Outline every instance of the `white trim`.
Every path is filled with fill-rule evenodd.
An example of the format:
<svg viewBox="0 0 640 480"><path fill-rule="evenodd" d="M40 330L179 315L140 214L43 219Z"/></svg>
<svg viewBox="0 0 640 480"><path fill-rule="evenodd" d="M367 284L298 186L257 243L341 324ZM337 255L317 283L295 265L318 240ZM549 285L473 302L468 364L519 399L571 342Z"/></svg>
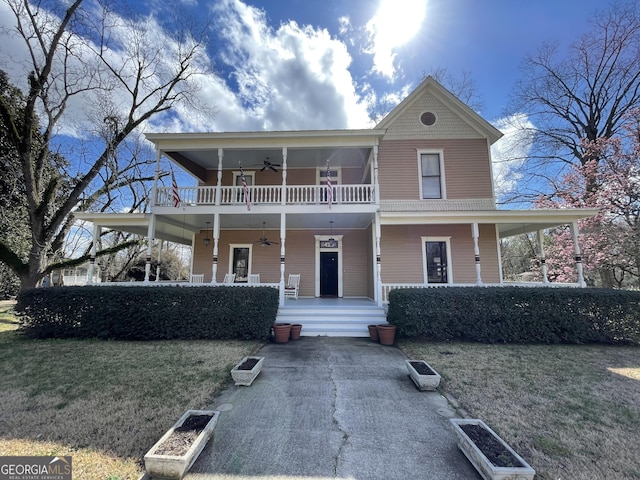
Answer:
<svg viewBox="0 0 640 480"><path fill-rule="evenodd" d="M499 275L499 284L503 284L504 280L503 275L502 252L501 244L500 243L501 239L500 237L498 225L494 225L496 238L496 247L498 263Z"/></svg>
<svg viewBox="0 0 640 480"><path fill-rule="evenodd" d="M315 286L314 295L316 298L320 297L320 252L338 252L338 297L343 299L343 235L314 235L315 247ZM338 241L338 248L320 248L320 241L325 241L330 239L332 238Z"/></svg>
<svg viewBox="0 0 640 480"><path fill-rule="evenodd" d="M253 244L249 243L250 244L238 244L232 243L234 244L229 244L229 260L228 265L229 265L227 273L232 274L233 272L233 256L234 248L249 248L249 255L248 262L249 262L247 270L247 280L248 282L248 277L252 272L252 263L253 265L252 252Z"/></svg>
<svg viewBox="0 0 640 480"><path fill-rule="evenodd" d="M450 236L422 236L421 239L422 261L423 265L423 271L424 285L429 284L428 279L427 270L426 247L426 242L446 242L447 266L447 283L437 284L441 285L453 284L452 265L451 238Z"/></svg>
<svg viewBox="0 0 640 480"><path fill-rule="evenodd" d="M440 185L441 195L438 199L447 200L446 189L446 181L444 163L444 150L440 149L417 149L418 174L419 184L419 200L430 200L431 198L427 199L423 198L422 181L422 173L421 154L436 154L439 156L440 176Z"/></svg>

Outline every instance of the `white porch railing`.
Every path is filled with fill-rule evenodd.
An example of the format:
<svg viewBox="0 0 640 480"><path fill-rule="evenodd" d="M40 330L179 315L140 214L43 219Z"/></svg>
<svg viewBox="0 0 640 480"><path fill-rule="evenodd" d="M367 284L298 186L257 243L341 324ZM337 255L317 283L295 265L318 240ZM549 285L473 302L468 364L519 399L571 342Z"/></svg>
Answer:
<svg viewBox="0 0 640 480"><path fill-rule="evenodd" d="M466 287L477 287L477 284L419 284L415 283L409 284L399 284L382 284L382 299L383 303L388 303L388 295L391 290L401 288L405 289L428 288ZM481 286L484 287L506 287L510 286L521 287L535 287L558 288L579 288L579 283L553 283L531 282L505 282L503 283L486 283Z"/></svg>
<svg viewBox="0 0 640 480"><path fill-rule="evenodd" d="M316 185L287 185L285 196L287 205L300 205L323 204L328 203L329 198L326 186ZM367 184L356 184L354 185L336 185L332 187L332 203L339 204L368 204L374 202L373 185ZM216 186L205 186L203 187L178 187L178 194L182 206L216 205ZM282 204L282 185L257 186L247 186L250 204L258 205ZM220 188L220 205L241 205L246 202L244 188L240 186L226 186ZM171 187L162 187L157 189L156 200L156 206L174 206L173 191Z"/></svg>
<svg viewBox="0 0 640 480"><path fill-rule="evenodd" d="M160 282L152 281L148 282L138 281L134 281L130 282L106 282L95 285L104 287L115 286L147 287L179 286L182 287L218 287L222 286L227 287L271 287L279 290L280 284L278 283L232 283L234 284L220 283L213 284L209 283L191 283L187 281L158 281Z"/></svg>

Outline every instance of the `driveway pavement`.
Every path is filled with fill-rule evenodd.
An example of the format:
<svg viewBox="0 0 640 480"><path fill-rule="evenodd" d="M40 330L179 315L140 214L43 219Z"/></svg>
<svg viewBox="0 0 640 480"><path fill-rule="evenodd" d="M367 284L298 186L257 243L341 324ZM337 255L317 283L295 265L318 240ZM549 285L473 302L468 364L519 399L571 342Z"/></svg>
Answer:
<svg viewBox="0 0 640 480"><path fill-rule="evenodd" d="M447 418L456 416L440 393L418 391L408 376L403 353L395 347L386 347L361 338L303 337L285 344L267 344L256 354L265 357L263 369L251 386L232 386L217 397L211 407L221 412L213 437L185 478L191 480L231 479L235 480L306 479L400 480L415 479L481 479L457 446Z"/></svg>

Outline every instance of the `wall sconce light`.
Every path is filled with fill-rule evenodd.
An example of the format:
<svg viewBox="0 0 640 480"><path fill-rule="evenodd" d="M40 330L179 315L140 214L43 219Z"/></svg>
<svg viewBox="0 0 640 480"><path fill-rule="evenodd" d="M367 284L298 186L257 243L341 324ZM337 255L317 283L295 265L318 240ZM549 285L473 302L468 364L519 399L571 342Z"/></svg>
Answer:
<svg viewBox="0 0 640 480"><path fill-rule="evenodd" d="M203 240L203 242L205 246L209 246L211 242L210 237L209 239L208 232L209 228L208 226L210 222L207 221L206 223L207 225L207 235Z"/></svg>

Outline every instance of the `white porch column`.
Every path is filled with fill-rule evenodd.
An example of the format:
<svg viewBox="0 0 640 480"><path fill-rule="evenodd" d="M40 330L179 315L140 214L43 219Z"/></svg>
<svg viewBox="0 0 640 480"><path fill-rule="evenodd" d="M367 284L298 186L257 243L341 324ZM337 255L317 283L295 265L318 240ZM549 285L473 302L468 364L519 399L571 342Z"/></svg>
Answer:
<svg viewBox="0 0 640 480"><path fill-rule="evenodd" d="M281 242L280 272L279 304L280 306L284 306L285 292L285 257L286 251L285 247L286 235L286 214L281 212L280 238Z"/></svg>
<svg viewBox="0 0 640 480"><path fill-rule="evenodd" d="M93 225L92 240L92 245L90 253L90 261L88 269L88 273L87 284L89 285L93 284L93 278L95 266L97 249L97 245L100 237L100 233L101 229L100 225L95 224Z"/></svg>
<svg viewBox="0 0 640 480"><path fill-rule="evenodd" d="M475 267L476 273L476 284L481 287L483 284L481 277L481 268L479 246L479 230L478 223L474 222L472 225L472 234L474 246Z"/></svg>
<svg viewBox="0 0 640 480"><path fill-rule="evenodd" d="M156 218L155 214L151 214L148 228L147 243L147 251L145 269L145 275L144 282L149 284L151 265L152 242L155 235L155 228Z"/></svg>
<svg viewBox="0 0 640 480"><path fill-rule="evenodd" d="M374 192L374 196L375 204L378 205L380 204L380 191L379 187L378 168L378 145L373 145L373 174Z"/></svg>
<svg viewBox="0 0 640 480"><path fill-rule="evenodd" d="M548 276L545 253L544 244L544 230L537 230L537 237L539 246L540 258L540 265L542 278L542 282L545 284L548 283Z"/></svg>
<svg viewBox="0 0 640 480"><path fill-rule="evenodd" d="M582 259L581 256L581 252L578 239L579 233L578 224L576 220L570 225L573 238L574 247L575 259L579 287L586 287L586 284L584 280Z"/></svg>
<svg viewBox="0 0 640 480"><path fill-rule="evenodd" d="M282 155L283 159L282 164L282 178L281 201L281 205L285 206L287 201L286 197L287 175L287 153L288 155L287 147L282 147Z"/></svg>
<svg viewBox="0 0 640 480"><path fill-rule="evenodd" d="M159 282L160 280L160 271L161 253L163 244L163 240L159 240L158 257L158 262L156 270L156 280L154 281Z"/></svg>
<svg viewBox="0 0 640 480"><path fill-rule="evenodd" d="M217 181L215 197L215 205L219 206L221 202L221 197L222 171L222 167L224 152L223 148L218 148L218 162Z"/></svg>
<svg viewBox="0 0 640 480"><path fill-rule="evenodd" d="M212 269L212 277L211 284L217 284L218 257L219 240L220 224L220 216L219 212L214 214L213 235L213 246Z"/></svg>
<svg viewBox="0 0 640 480"><path fill-rule="evenodd" d="M151 206L152 210L157 203L157 193L158 183L160 175L160 164L161 154L160 150L156 148L156 162L154 176L154 182L151 195Z"/></svg>
<svg viewBox="0 0 640 480"><path fill-rule="evenodd" d="M381 248L380 244L381 236L380 213L376 213L374 218L375 230L375 247L376 251L375 276L375 282L374 287L377 304L380 308L383 304L382 286L381 277Z"/></svg>

